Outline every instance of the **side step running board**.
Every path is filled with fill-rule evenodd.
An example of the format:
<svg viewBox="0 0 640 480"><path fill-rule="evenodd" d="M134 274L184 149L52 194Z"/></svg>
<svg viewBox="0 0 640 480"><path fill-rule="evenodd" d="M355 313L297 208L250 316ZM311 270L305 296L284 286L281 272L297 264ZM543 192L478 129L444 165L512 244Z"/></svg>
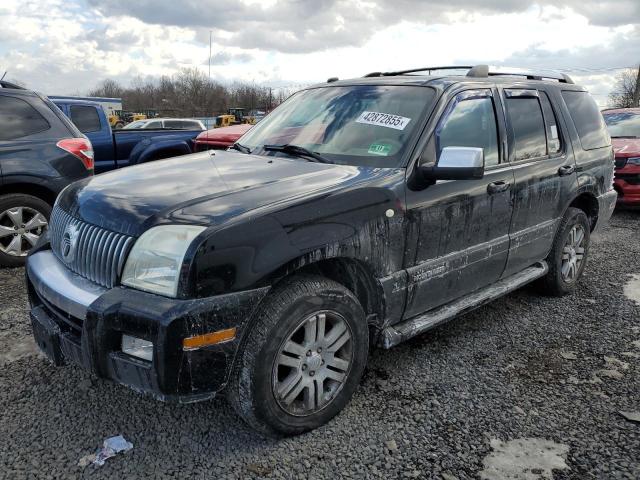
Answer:
<svg viewBox="0 0 640 480"><path fill-rule="evenodd" d="M428 312L383 329L380 339L381 346L386 350L408 339L424 332L450 320L459 315L469 312L530 282L545 275L548 271L548 266L546 262L542 261L533 266L455 301Z"/></svg>

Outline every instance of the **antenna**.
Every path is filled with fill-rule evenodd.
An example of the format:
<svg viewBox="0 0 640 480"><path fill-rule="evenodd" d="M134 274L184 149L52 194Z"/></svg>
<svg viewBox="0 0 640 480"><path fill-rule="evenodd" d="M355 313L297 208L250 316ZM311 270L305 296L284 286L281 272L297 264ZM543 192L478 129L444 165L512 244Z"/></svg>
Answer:
<svg viewBox="0 0 640 480"><path fill-rule="evenodd" d="M6 70L0 79L0 81L3 80L8 72Z"/></svg>

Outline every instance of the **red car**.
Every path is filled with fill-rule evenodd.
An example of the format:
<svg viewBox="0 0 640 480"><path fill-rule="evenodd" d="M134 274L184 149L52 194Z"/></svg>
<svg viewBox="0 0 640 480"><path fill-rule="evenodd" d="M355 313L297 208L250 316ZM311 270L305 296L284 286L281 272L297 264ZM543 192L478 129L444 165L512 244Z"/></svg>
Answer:
<svg viewBox="0 0 640 480"><path fill-rule="evenodd" d="M618 204L629 206L640 206L640 108L626 108L603 111L603 115L611 136L614 149L616 166L614 187L618 193Z"/></svg>
<svg viewBox="0 0 640 480"><path fill-rule="evenodd" d="M246 132L253 127L253 125L247 124L239 124L205 131L201 133L196 137L194 150L197 152L215 149L226 149L231 146Z"/></svg>

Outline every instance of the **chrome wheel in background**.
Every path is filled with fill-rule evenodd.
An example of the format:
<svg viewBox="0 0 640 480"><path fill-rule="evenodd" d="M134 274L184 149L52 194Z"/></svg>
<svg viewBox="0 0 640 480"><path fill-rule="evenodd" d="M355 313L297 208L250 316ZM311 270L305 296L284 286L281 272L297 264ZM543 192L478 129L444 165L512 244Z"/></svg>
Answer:
<svg viewBox="0 0 640 480"><path fill-rule="evenodd" d="M29 251L36 243L48 225L46 218L42 213L30 207L22 206L17 206L0 212L0 252L15 257L23 257L27 255Z"/></svg>

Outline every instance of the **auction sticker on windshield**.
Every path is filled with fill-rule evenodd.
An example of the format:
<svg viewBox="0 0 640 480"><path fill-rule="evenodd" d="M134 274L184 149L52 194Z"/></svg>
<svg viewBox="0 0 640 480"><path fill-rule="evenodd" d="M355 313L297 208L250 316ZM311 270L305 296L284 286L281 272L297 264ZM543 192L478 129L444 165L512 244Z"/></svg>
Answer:
<svg viewBox="0 0 640 480"><path fill-rule="evenodd" d="M407 126L411 119L406 117L384 113L364 111L355 122L366 124L373 125L402 130Z"/></svg>

